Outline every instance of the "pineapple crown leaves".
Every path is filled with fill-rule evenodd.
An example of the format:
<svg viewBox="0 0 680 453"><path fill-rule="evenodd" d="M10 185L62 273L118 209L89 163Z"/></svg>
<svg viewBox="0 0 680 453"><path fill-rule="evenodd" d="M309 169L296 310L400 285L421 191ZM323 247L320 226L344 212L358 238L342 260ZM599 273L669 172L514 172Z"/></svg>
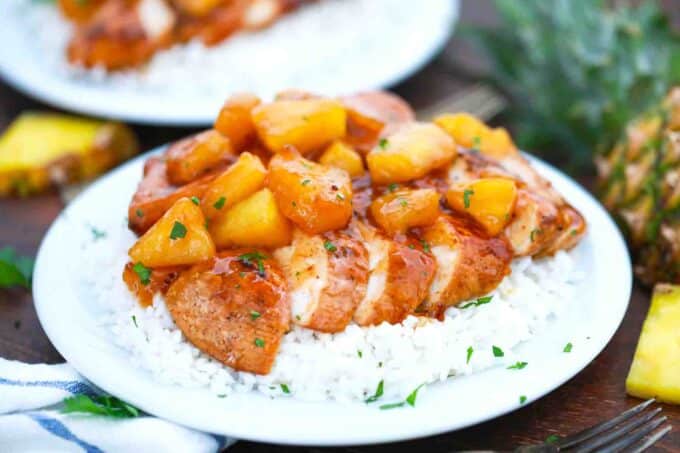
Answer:
<svg viewBox="0 0 680 453"><path fill-rule="evenodd" d="M637 114L660 100L673 83L680 81L680 39L669 26L666 18L655 2L647 1L636 7L628 6L608 8L603 0L556 0L548 2L541 0L495 0L503 24L499 29L469 28L463 33L484 52L491 64L487 80L513 101L509 118L513 122L519 144L527 149L545 150L549 146L562 155L550 154L580 169L590 166L593 152L607 152L623 132L627 122Z"/></svg>

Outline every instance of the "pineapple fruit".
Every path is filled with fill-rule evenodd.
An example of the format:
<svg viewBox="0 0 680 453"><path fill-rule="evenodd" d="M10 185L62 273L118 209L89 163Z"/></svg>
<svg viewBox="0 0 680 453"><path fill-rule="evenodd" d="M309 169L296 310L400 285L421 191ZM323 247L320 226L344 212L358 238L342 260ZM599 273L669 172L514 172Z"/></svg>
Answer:
<svg viewBox="0 0 680 453"><path fill-rule="evenodd" d="M680 87L674 87L660 105L630 122L627 127L623 138L606 154L596 158L601 200L623 228L635 257L635 274L647 285L658 281L680 283Z"/></svg>

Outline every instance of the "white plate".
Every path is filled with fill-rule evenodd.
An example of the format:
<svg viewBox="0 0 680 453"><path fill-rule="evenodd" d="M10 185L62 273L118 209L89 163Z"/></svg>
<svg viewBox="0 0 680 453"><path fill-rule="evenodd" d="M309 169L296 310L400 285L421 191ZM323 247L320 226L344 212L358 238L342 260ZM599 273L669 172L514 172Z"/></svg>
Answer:
<svg viewBox="0 0 680 453"><path fill-rule="evenodd" d="M584 190L557 170L533 158L534 166L585 215L590 231L578 247L579 265L587 277L578 285L574 303L542 334L514 349L530 366L520 372L509 372L502 367L428 386L415 407L383 412L365 404L311 403L285 398L272 399L255 393L236 394L221 400L208 390L189 389L157 383L148 372L132 366L129 353L115 346L109 331L99 327L101 310L84 297L79 286L78 269L82 269L82 226L124 218L129 198L141 175L144 156L128 163L99 180L70 204L50 228L39 250L33 280L35 304L43 328L59 352L81 373L98 386L150 413L197 429L251 440L286 444L331 445L365 444L409 439L462 428L497 417L520 407L519 396L525 395L528 403L554 390L588 365L606 345L620 324L628 305L632 282L631 266L626 248L619 231L601 206ZM574 343L570 354L561 352L567 342Z"/></svg>
<svg viewBox="0 0 680 453"><path fill-rule="evenodd" d="M439 52L449 37L458 14L458 0L428 0L426 9L421 3L407 0L335 0L348 2L349 11L320 30L314 21L305 18L311 9L331 7L324 2L306 7L283 18L262 35L238 36L224 42L222 46L231 46L221 59L228 67L198 63L193 52L182 53L183 62L163 71L163 77L151 76L141 87L124 78L115 83L110 79L70 74L64 65L63 48L68 31L62 26L51 26L54 13L32 16L16 6L34 1L32 8L50 8L34 0L0 0L0 74L14 87L49 104L86 114L148 124L197 126L211 124L224 99L232 92L252 91L264 98L271 98L275 92L285 88L300 87L327 95L335 95L391 86L413 74ZM378 29L366 25L378 22L395 23L393 27ZM290 51L292 44L285 36L295 36L301 52ZM173 74L186 83L167 85ZM341 42L327 36L348 36L348 44Z"/></svg>

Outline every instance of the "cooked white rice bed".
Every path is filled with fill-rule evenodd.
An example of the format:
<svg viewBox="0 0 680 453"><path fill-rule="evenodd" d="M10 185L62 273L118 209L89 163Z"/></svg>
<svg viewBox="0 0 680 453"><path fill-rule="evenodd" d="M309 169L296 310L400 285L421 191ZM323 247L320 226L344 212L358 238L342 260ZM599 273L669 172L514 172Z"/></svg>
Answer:
<svg viewBox="0 0 680 453"><path fill-rule="evenodd" d="M109 314L103 322L120 346L131 353L134 364L151 372L159 382L189 387L205 387L220 396L253 390L269 395L284 395L281 384L285 384L295 398L315 401L328 399L342 401L362 400L374 393L378 382L384 381L384 400L406 397L417 386L473 373L496 366L506 366L522 359L513 355L514 347L538 334L551 317L558 316L574 298L575 281L580 278L574 267L573 253L560 252L553 258L534 261L529 258L516 259L512 266L512 272L494 292L491 303L462 310L454 308L448 309L444 321L412 317L397 325L384 324L366 329L353 324L340 334L324 334L297 327L284 337L272 372L267 377L235 371L213 360L189 343L175 326L160 296L156 298L153 307L141 308L121 279L121 271L127 260L126 251L134 241L134 236L121 224L107 229L107 238L88 243L84 255L92 260L79 269L92 270L85 280L90 294ZM504 350L504 358L493 357L492 345ZM467 357L470 346L474 350L468 364Z"/></svg>

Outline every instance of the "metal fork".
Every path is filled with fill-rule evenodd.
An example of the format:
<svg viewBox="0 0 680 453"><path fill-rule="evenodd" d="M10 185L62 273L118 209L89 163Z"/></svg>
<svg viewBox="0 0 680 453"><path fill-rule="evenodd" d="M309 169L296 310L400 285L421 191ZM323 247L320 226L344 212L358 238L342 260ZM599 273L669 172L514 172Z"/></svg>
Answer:
<svg viewBox="0 0 680 453"><path fill-rule="evenodd" d="M662 408L651 406L656 400L650 399L628 410L613 418L574 434L567 436L552 436L542 444L520 447L514 450L515 453L547 453L568 452L589 453L587 452L611 453L624 451L634 453L639 453L649 448L672 430L671 426L667 423L667 417L660 414Z"/></svg>

